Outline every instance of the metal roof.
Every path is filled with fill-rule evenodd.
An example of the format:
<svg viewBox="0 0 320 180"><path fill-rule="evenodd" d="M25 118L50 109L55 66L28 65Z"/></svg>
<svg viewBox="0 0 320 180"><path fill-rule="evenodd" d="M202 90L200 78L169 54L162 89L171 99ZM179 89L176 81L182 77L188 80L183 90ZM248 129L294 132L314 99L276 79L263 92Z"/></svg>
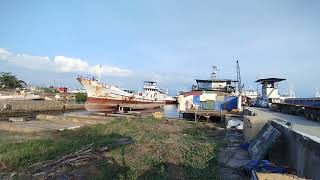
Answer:
<svg viewBox="0 0 320 180"><path fill-rule="evenodd" d="M259 82L262 83L266 82L271 83L280 82L285 80L287 79L277 78L265 78L263 79L259 79L256 81L254 82L259 83Z"/></svg>
<svg viewBox="0 0 320 180"><path fill-rule="evenodd" d="M157 83L154 81L144 81L144 83Z"/></svg>
<svg viewBox="0 0 320 180"><path fill-rule="evenodd" d="M237 82L239 81L228 79L214 79L212 80L208 79L204 80L198 79L194 79L198 82Z"/></svg>

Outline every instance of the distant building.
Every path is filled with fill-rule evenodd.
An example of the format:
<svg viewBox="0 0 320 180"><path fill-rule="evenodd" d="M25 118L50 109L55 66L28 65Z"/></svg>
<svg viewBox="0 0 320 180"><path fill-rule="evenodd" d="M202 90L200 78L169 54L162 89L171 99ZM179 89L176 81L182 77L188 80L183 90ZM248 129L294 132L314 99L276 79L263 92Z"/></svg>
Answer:
<svg viewBox="0 0 320 180"><path fill-rule="evenodd" d="M61 93L67 93L68 92L68 88L66 87L59 87L55 89Z"/></svg>
<svg viewBox="0 0 320 180"><path fill-rule="evenodd" d="M75 89L68 92L75 94L76 93L86 93L85 89Z"/></svg>
<svg viewBox="0 0 320 180"><path fill-rule="evenodd" d="M278 90L278 83L287 79L277 78L266 78L264 79L259 79L255 82L258 83L260 83L262 86L262 90L260 99L258 101L258 106L263 107L270 107L268 106L272 103L280 103L281 101L281 97Z"/></svg>

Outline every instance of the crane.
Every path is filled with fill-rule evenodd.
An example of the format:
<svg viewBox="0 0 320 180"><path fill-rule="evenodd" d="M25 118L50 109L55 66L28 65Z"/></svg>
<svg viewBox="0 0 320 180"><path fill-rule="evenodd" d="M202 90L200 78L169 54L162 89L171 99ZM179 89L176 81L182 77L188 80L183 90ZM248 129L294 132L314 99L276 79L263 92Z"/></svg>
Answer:
<svg viewBox="0 0 320 180"><path fill-rule="evenodd" d="M239 93L243 92L242 91L242 86L243 88L242 84L241 79L240 67L238 59L236 62L237 64L236 68L237 70L237 74L238 88Z"/></svg>

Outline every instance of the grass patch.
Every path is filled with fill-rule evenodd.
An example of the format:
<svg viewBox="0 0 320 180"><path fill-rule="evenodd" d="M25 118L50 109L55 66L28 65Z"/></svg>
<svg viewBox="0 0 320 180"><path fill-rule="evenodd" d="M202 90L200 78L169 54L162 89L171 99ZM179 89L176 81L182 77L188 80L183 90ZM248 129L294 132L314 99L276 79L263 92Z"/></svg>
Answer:
<svg viewBox="0 0 320 180"><path fill-rule="evenodd" d="M58 156L73 152L91 144L96 148L100 147L104 145L110 144L123 136L114 133L108 134L104 134L104 126L100 125L90 127L86 127L76 131L68 130L64 131L53 139L48 139L28 140L24 142L18 143L4 143L0 144L0 169L7 170L11 170L20 169L25 167L33 163L47 160L52 159Z"/></svg>
<svg viewBox="0 0 320 180"><path fill-rule="evenodd" d="M3 169L8 170L24 169L29 165L37 162L55 158L55 157L75 151L90 144L97 148L112 143L116 140L125 137L129 137L133 139L135 143L114 149L105 154L105 158L99 163L93 164L80 170L86 177L98 179L202 179L217 179L217 152L222 142L216 136L221 136L221 132L213 126L209 124L183 121L167 121L163 119L157 120L150 117L142 117L133 119L119 118L115 118L111 123L82 128L78 130L67 130L60 133L51 139L31 140L27 140L21 143L4 143L0 144L0 161Z"/></svg>

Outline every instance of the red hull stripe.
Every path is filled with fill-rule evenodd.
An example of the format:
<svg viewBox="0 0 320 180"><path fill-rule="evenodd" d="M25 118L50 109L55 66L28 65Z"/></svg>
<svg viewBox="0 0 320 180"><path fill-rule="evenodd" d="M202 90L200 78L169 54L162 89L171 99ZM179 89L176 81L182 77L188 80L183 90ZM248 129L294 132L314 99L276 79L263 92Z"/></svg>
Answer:
<svg viewBox="0 0 320 180"><path fill-rule="evenodd" d="M119 106L124 107L135 109L150 109L162 106L166 102L155 102L157 101L151 102L142 102L138 101L122 100L117 100L101 98L96 98L88 97L86 103L85 108L89 111L110 111L117 110L117 109Z"/></svg>

